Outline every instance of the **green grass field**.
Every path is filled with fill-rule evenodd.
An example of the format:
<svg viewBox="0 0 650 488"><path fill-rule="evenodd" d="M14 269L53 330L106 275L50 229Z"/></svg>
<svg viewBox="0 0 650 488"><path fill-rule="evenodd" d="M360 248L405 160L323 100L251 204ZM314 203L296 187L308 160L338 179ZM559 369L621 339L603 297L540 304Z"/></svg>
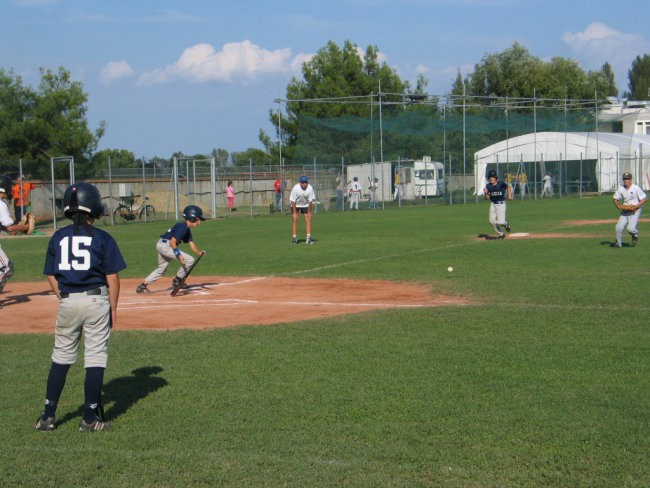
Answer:
<svg viewBox="0 0 650 488"><path fill-rule="evenodd" d="M650 225L641 222L641 241L636 248L613 249L614 224L570 227L568 220L615 218L610 196L513 203L508 210L514 232L587 234L584 238L477 240L477 234L492 232L487 220L487 203L323 214L314 217L315 246L290 246L290 217L275 214L251 219L243 215L206 222L194 232L197 244L208 251L197 274L338 277L408 281L473 298L474 305L375 312L269 326L164 333L113 331L104 389L112 431L86 435L76 432L83 400L83 363L72 368L58 410L59 427L52 433L36 432L32 426L42 406L52 344L51 335L0 335L0 486L35 486L265 486L642 487L650 481L650 314L647 303ZM123 277L144 277L155 265L154 241L170 222L106 227L117 239L129 265ZM16 280L40 280L47 237L3 240L2 246L16 264ZM11 320L10 306L0 311L4 320Z"/></svg>

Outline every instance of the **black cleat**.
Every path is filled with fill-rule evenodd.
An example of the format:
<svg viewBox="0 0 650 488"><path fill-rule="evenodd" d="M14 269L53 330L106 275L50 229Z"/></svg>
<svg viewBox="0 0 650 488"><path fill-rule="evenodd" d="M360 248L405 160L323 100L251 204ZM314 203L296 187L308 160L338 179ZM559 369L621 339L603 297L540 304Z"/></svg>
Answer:
<svg viewBox="0 0 650 488"><path fill-rule="evenodd" d="M509 225L505 225L505 229L508 233L511 232L511 227Z"/></svg>
<svg viewBox="0 0 650 488"><path fill-rule="evenodd" d="M35 425L35 429L41 431L47 432L55 430L56 426L54 417L50 417L44 418L41 416L39 416Z"/></svg>
<svg viewBox="0 0 650 488"><path fill-rule="evenodd" d="M79 431L84 433L98 431L102 430L106 430L110 428L110 423L106 422L96 419L90 424L85 422L83 418L81 418L79 426Z"/></svg>

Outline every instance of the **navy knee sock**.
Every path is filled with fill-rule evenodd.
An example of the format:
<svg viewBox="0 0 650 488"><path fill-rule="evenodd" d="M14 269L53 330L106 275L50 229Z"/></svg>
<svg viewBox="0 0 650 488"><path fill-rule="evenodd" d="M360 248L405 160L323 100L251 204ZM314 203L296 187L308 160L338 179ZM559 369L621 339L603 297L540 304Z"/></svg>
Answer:
<svg viewBox="0 0 650 488"><path fill-rule="evenodd" d="M96 418L96 411L98 406L98 402L103 383L104 371L106 369L99 367L90 367L86 369L86 373L84 387L85 400L83 416L85 422L90 423L94 422Z"/></svg>
<svg viewBox="0 0 650 488"><path fill-rule="evenodd" d="M43 417L54 417L56 412L57 405L65 384L67 375L70 365L66 364L60 364L52 362L47 381L45 406L44 410Z"/></svg>

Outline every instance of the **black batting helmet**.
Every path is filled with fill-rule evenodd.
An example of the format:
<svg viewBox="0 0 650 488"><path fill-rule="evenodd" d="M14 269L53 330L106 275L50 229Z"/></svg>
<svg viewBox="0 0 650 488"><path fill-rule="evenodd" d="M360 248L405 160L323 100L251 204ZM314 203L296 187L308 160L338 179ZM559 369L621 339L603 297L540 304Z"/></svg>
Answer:
<svg viewBox="0 0 650 488"><path fill-rule="evenodd" d="M488 178L495 177L493 178L498 178L497 172L494 170L490 170L488 173Z"/></svg>
<svg viewBox="0 0 650 488"><path fill-rule="evenodd" d="M103 212L103 207L99 190L92 184L84 182L71 185L65 190L63 201L64 206L63 210L66 217L71 218L74 213L81 212L86 213L95 218L100 218Z"/></svg>
<svg viewBox="0 0 650 488"><path fill-rule="evenodd" d="M11 195L12 191L12 181L8 176L4 175L0 176L0 192L3 192L9 195Z"/></svg>
<svg viewBox="0 0 650 488"><path fill-rule="evenodd" d="M203 217L203 213L201 208L195 205L189 205L184 208L183 213L183 217L193 223L199 220L207 220Z"/></svg>

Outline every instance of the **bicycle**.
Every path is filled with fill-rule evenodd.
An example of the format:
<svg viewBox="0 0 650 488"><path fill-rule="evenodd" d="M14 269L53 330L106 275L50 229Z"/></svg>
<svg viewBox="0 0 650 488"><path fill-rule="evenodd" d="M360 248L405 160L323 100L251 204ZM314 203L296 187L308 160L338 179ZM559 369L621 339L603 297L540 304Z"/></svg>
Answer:
<svg viewBox="0 0 650 488"><path fill-rule="evenodd" d="M148 204L149 198L145 197L140 205L134 209L133 207L135 200L142 195L135 195L132 199L122 198L121 202L113 212L114 219L116 220L120 217L127 221L132 221L136 219L136 215L141 221L145 215L147 219L154 217L155 216L156 210L152 205Z"/></svg>

